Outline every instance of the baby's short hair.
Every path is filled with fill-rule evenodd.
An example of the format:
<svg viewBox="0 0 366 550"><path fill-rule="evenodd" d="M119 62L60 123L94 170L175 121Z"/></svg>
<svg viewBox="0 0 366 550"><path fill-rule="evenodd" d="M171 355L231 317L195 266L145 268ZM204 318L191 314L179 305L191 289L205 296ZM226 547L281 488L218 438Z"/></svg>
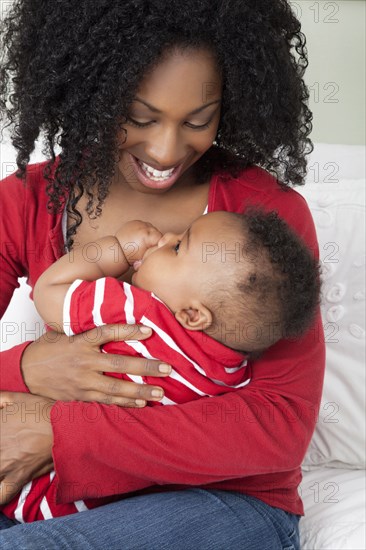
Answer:
<svg viewBox="0 0 366 550"><path fill-rule="evenodd" d="M256 208L250 208L243 214L233 214L241 231L241 252L246 262L243 270L243 262L238 262L230 271L232 276L230 281L226 281L225 288L217 288L211 294L213 301L212 308L216 333L213 337L238 350L249 352L253 357L257 357L267 348L282 338L292 338L301 336L314 320L320 298L320 271L319 262L301 239L274 211L265 212ZM232 330L232 339L224 338L220 331L225 326L226 336L230 333L230 327L235 325L241 328L236 331Z"/></svg>

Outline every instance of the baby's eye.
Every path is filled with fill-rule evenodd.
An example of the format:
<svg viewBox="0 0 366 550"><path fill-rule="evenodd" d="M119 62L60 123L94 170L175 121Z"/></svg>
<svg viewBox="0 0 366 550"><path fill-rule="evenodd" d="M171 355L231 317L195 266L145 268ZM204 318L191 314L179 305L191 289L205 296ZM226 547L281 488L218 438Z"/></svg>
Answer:
<svg viewBox="0 0 366 550"><path fill-rule="evenodd" d="M178 252L180 247L181 241L178 241L176 245L174 246L174 250L177 254Z"/></svg>

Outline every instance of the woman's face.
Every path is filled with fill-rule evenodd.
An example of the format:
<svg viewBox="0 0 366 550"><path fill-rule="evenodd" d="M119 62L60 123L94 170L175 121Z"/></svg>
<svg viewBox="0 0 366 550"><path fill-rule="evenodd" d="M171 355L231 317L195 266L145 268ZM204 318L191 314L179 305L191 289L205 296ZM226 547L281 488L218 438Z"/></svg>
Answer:
<svg viewBox="0 0 366 550"><path fill-rule="evenodd" d="M126 140L121 146L121 156L118 166L121 175L131 189L144 193L159 194L168 190L175 184L183 181L181 176L211 147L217 133L220 117L222 79L213 55L206 50L198 50L191 53L173 53L163 61L150 73L144 78L130 107L127 121L122 127L127 133ZM121 132L121 143L125 138L125 133Z"/></svg>

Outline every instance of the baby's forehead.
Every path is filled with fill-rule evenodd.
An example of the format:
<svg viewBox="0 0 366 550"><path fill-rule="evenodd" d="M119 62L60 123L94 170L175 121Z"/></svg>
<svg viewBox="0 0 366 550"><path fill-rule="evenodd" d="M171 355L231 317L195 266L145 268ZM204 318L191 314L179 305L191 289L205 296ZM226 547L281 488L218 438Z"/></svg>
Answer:
<svg viewBox="0 0 366 550"><path fill-rule="evenodd" d="M201 253L202 262L211 266L215 265L227 269L230 263L232 269L234 264L241 265L241 269L246 256L244 252L246 245L246 241L237 216L224 213L229 215L225 216L220 212L215 212L202 216L197 220L196 229L193 227L191 240L199 249Z"/></svg>
<svg viewBox="0 0 366 550"><path fill-rule="evenodd" d="M197 238L201 237L202 238L209 235L213 238L217 237L217 238L230 240L235 239L241 239L241 233L238 215L228 212L217 211L208 213L201 216L193 222L192 226L193 230L197 235Z"/></svg>

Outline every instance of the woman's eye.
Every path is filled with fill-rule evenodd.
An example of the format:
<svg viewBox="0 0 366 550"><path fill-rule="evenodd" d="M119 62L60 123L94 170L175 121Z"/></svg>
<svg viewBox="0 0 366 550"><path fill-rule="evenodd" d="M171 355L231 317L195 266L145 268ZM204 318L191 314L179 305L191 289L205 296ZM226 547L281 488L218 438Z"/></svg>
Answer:
<svg viewBox="0 0 366 550"><path fill-rule="evenodd" d="M181 241L178 241L176 245L174 246L174 250L177 254L178 252L180 247Z"/></svg>
<svg viewBox="0 0 366 550"><path fill-rule="evenodd" d="M130 118L128 118L128 123L132 125L133 126L140 128L144 128L150 125L154 121L144 122L146 123L141 123Z"/></svg>
<svg viewBox="0 0 366 550"><path fill-rule="evenodd" d="M128 123L133 126L140 128L145 128L149 126L155 122L156 121L151 121L143 123L135 120L131 118L128 118ZM211 120L206 123L202 125L195 125L188 122L185 123L187 127L192 129L195 130L201 130L205 129L209 127L212 121L213 120Z"/></svg>
<svg viewBox="0 0 366 550"><path fill-rule="evenodd" d="M195 125L187 122L186 124L189 128L194 129L201 130L199 129L204 129L209 127L212 121L212 119L205 124L201 125Z"/></svg>

